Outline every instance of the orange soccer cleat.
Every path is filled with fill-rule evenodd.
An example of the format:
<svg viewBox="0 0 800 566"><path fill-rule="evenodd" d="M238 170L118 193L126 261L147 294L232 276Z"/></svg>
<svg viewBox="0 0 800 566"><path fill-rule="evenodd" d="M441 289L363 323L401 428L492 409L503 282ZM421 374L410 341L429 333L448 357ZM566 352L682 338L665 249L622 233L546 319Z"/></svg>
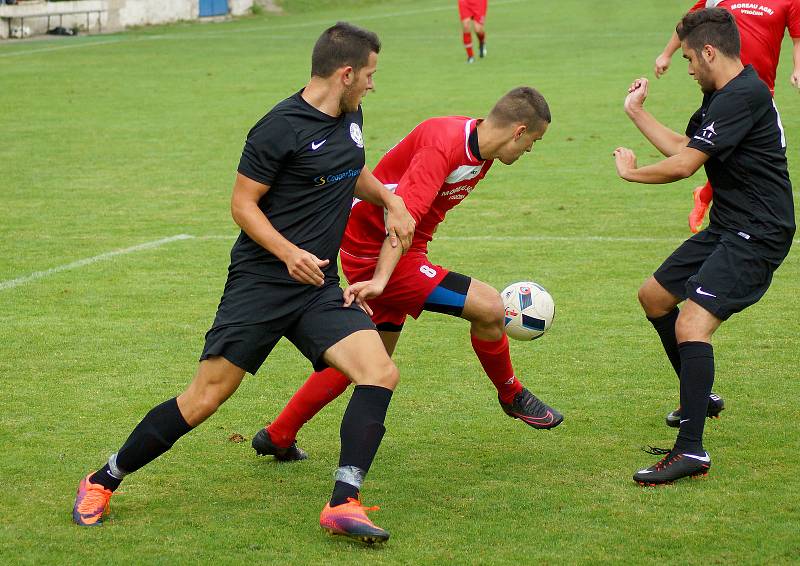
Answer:
<svg viewBox="0 0 800 566"><path fill-rule="evenodd" d="M76 499L73 510L73 520L77 525L84 526L100 526L103 522L103 516L108 514L109 510L109 501L113 493L112 491L99 484L92 483L88 480L92 474L88 474L79 484Z"/></svg>
<svg viewBox="0 0 800 566"><path fill-rule="evenodd" d="M329 501L325 506L320 515L320 526L332 535L343 535L370 544L378 542L385 542L389 537L389 533L374 524L366 515L366 511L380 510L378 506L364 508L358 499L348 498L346 503L331 508Z"/></svg>
<svg viewBox="0 0 800 566"><path fill-rule="evenodd" d="M710 184L696 187L693 191L693 198L694 206L688 217L689 226L692 233L698 233L701 229L710 204L712 199L712 190Z"/></svg>

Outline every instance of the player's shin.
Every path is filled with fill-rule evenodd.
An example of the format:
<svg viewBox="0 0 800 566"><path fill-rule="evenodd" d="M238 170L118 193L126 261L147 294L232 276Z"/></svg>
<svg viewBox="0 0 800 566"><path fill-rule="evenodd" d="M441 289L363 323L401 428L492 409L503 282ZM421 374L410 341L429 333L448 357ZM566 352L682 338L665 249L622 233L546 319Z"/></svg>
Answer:
<svg viewBox="0 0 800 566"><path fill-rule="evenodd" d="M137 470L150 462L171 448L178 439L192 429L186 422L179 409L176 398L173 398L153 408L136 427L118 452L110 458L108 463L90 478L91 483L98 483L113 491L119 484L124 476Z"/></svg>
<svg viewBox="0 0 800 566"><path fill-rule="evenodd" d="M392 390L379 386L359 385L354 388L353 394L343 417L340 430L341 446L339 465L335 475L336 481L330 503L331 508L346 503L349 498L357 499L364 479L369 470L385 432L384 421L392 395Z"/></svg>
<svg viewBox="0 0 800 566"><path fill-rule="evenodd" d="M318 413L325 406L343 393L350 384L350 380L343 374L337 370L329 367L322 371L312 373L304 384L293 396L275 420L266 428L273 443L279 448L288 448L295 441L297 434L301 427Z"/></svg>
<svg viewBox="0 0 800 566"><path fill-rule="evenodd" d="M650 322L658 334L665 352L677 376L680 377L681 373L681 362L675 330L675 326L679 313L679 308L676 307L666 315L656 318L647 317Z"/></svg>
<svg viewBox="0 0 800 566"><path fill-rule="evenodd" d="M505 403L511 403L516 395L523 389L523 385L515 376L510 357L508 337L504 334L500 340L492 341L482 340L471 334L472 346L485 372L496 388L501 401Z"/></svg>
<svg viewBox="0 0 800 566"><path fill-rule="evenodd" d="M714 358L712 345L705 342L685 342L679 345L681 360L681 408L680 429L675 446L676 450L696 454L702 454L704 449L702 443L703 431L708 408L709 397L714 379Z"/></svg>

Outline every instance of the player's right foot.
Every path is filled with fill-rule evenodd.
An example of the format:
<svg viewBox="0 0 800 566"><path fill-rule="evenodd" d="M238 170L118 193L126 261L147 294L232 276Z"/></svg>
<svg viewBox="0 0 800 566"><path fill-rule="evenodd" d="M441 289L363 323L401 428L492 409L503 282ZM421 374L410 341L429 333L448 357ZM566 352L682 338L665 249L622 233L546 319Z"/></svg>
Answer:
<svg viewBox="0 0 800 566"><path fill-rule="evenodd" d="M698 233L701 229L704 220L709 207L709 203L702 200L701 196L704 186L698 186L693 191L693 208L688 217L690 230L693 233Z"/></svg>
<svg viewBox="0 0 800 566"><path fill-rule="evenodd" d="M725 409L724 401L720 396L712 392L709 396L709 400L707 412L707 418L720 418L719 415ZM680 428L681 412L680 407L666 415L665 421L667 425L674 428Z"/></svg>
<svg viewBox="0 0 800 566"><path fill-rule="evenodd" d="M327 502L320 515L320 526L330 534L344 536L370 544L384 542L389 539L389 533L377 526L367 517L366 512L378 510L379 506L364 508L358 499L348 498L347 503L332 507Z"/></svg>
<svg viewBox="0 0 800 566"><path fill-rule="evenodd" d="M502 400L498 399L502 408L505 413L514 418L521 420L533 428L542 429L550 429L559 425L563 420L563 415L543 402L524 387L521 392L517 394L511 404L506 404Z"/></svg>
<svg viewBox="0 0 800 566"><path fill-rule="evenodd" d="M481 43L479 47L479 54L480 58L484 58L487 54L487 50L486 45L485 43Z"/></svg>
<svg viewBox="0 0 800 566"><path fill-rule="evenodd" d="M707 452L699 455L678 452L674 448L669 451L663 450L666 454L661 460L654 465L636 472L633 477L634 481L642 485L652 486L669 484L678 479L686 477L697 477L707 475L711 465L711 459Z"/></svg>
<svg viewBox="0 0 800 566"><path fill-rule="evenodd" d="M467 59L467 63L470 64L474 63L475 60L474 57L468 57Z"/></svg>
<svg viewBox="0 0 800 566"><path fill-rule="evenodd" d="M89 480L91 473L80 481L77 492L72 514L73 520L77 525L84 526L100 526L103 522L103 516L108 514L109 510L109 502L113 492L99 484L91 483Z"/></svg>
<svg viewBox="0 0 800 566"><path fill-rule="evenodd" d="M258 455L273 455L277 461L295 461L307 459L308 454L297 446L295 441L287 448L278 447L272 441L267 429L261 429L253 438L251 444Z"/></svg>

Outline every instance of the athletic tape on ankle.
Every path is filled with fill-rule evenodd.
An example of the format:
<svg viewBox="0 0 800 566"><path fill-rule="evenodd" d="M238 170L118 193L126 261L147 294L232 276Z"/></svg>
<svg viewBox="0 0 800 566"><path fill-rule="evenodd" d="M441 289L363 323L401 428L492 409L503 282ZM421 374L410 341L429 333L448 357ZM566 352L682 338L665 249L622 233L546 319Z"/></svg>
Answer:
<svg viewBox="0 0 800 566"><path fill-rule="evenodd" d="M337 468L334 476L335 481L339 481L353 486L360 490L364 480L365 473L361 468L354 466L345 466Z"/></svg>
<svg viewBox="0 0 800 566"><path fill-rule="evenodd" d="M117 453L110 455L108 463L111 475L117 479L122 480L128 473L121 469L117 465Z"/></svg>

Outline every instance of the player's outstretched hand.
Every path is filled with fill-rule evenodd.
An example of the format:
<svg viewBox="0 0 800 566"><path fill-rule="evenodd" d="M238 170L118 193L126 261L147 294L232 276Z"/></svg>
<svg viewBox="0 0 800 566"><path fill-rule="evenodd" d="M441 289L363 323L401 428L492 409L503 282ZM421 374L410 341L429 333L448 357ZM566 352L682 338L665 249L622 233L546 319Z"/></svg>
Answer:
<svg viewBox="0 0 800 566"><path fill-rule="evenodd" d="M632 170L637 169L636 157L633 151L627 148L621 147L617 147L613 153L614 158L618 175L622 178L628 180L627 174Z"/></svg>
<svg viewBox="0 0 800 566"><path fill-rule="evenodd" d="M399 244L402 248L404 254L411 246L415 229L415 222L413 218L406 208L402 198L397 197L392 201L393 203L386 211L385 225L392 247L396 248Z"/></svg>
<svg viewBox="0 0 800 566"><path fill-rule="evenodd" d="M289 256L285 261L290 276L296 280L302 283L314 285L319 287L323 285L324 281L324 276L322 269L330 263L330 260L321 260L313 254L297 247Z"/></svg>
<svg viewBox="0 0 800 566"><path fill-rule="evenodd" d="M670 66L671 62L671 58L663 53L656 58L654 68L654 73L656 78L658 79L667 72Z"/></svg>
<svg viewBox="0 0 800 566"><path fill-rule="evenodd" d="M379 296L383 291L385 286L378 283L373 280L368 281L358 282L347 287L344 291L344 306L349 306L354 302L366 312L370 317L374 313L365 301Z"/></svg>
<svg viewBox="0 0 800 566"><path fill-rule="evenodd" d="M791 75L790 77L790 81L792 85L796 88L800 89L800 69L795 69Z"/></svg>
<svg viewBox="0 0 800 566"><path fill-rule="evenodd" d="M624 105L625 110L628 114L640 110L643 106L648 94L648 79L642 77L634 81L628 89L628 94L625 100Z"/></svg>

